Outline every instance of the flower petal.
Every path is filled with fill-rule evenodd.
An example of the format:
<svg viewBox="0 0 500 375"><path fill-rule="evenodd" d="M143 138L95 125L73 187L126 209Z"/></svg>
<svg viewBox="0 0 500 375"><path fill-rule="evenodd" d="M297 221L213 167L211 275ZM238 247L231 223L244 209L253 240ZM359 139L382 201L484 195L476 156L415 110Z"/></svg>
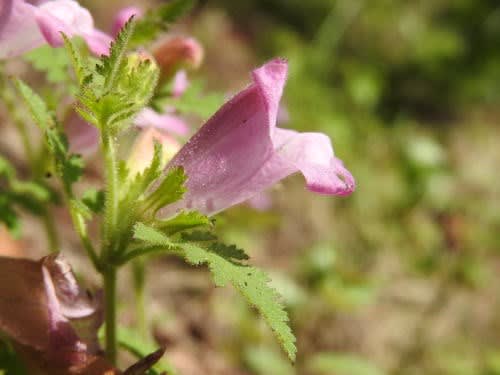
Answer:
<svg viewBox="0 0 500 375"><path fill-rule="evenodd" d="M147 107L142 110L137 116L134 121L135 125L140 128L144 128L153 127L166 132L184 136L189 133L189 127L180 117L167 113L160 114L152 109Z"/></svg>
<svg viewBox="0 0 500 375"><path fill-rule="evenodd" d="M341 161L335 157L329 137L321 133L300 133L296 131L276 128L273 135L273 141L275 145L277 154L282 160L282 164L289 164L295 171L299 171L304 175L309 190L317 193L329 195L348 195L354 190L355 186L354 178L350 173L343 165Z"/></svg>
<svg viewBox="0 0 500 375"><path fill-rule="evenodd" d="M159 214L171 214L173 209L183 207L194 208L210 215L251 197L266 187L252 185L249 181L262 170L263 165L274 155L274 147L270 135L275 123L279 103L286 78L287 66L285 61L276 59L253 72L254 83L231 99L210 119L202 127L178 153L166 168L182 165L189 177L187 183L188 191L183 201L176 207L169 207Z"/></svg>
<svg viewBox="0 0 500 375"><path fill-rule="evenodd" d="M0 13L0 59L9 58L23 54L25 52L38 47L44 44L44 39L35 21L35 17L36 7L21 0L7 0L2 6Z"/></svg>
<svg viewBox="0 0 500 375"><path fill-rule="evenodd" d="M352 191L355 185L352 176L334 156L330 140L326 135L318 133L303 133L275 128L279 106L287 74L287 64L285 60L276 59L255 70L253 76L254 83L226 103L190 140L177 154L167 167L183 166L188 177L187 186L188 190L183 200L160 211L160 215L170 215L182 208L195 209L209 215L213 214L248 199L293 173L300 171L305 176L309 190L324 194L344 195Z"/></svg>
<svg viewBox="0 0 500 375"><path fill-rule="evenodd" d="M84 38L91 51L96 55L107 54L112 38L106 34L94 28L93 18L88 10L82 7L76 2L72 0L54 0L43 4L36 8L36 21L45 40L53 47L61 47L64 43L61 32L70 37L78 35Z"/></svg>

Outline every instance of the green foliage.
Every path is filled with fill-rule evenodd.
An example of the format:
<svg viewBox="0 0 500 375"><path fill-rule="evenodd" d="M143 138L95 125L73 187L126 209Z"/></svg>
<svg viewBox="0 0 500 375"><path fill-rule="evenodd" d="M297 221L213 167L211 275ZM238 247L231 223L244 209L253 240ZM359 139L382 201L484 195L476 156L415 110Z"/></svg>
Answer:
<svg viewBox="0 0 500 375"><path fill-rule="evenodd" d="M68 69L71 64L67 54L63 48L54 48L48 45L44 45L25 54L24 57L33 67L35 69L45 74L48 82L53 83L60 83L68 81Z"/></svg>
<svg viewBox="0 0 500 375"><path fill-rule="evenodd" d="M295 339L288 324L288 316L279 300L279 296L275 290L269 286L269 277L262 271L241 262L249 257L241 250L233 246L221 245L215 241L207 241L204 237L202 241L190 242L183 242L190 237L183 236L180 241L173 241L167 236L156 229L140 224L135 227L135 238L153 246L159 247L159 251L163 250L183 256L189 264L196 265L206 264L211 272L216 286L224 286L230 283L245 297L247 301L259 311L274 332L284 350L292 361L295 360L296 349L295 344Z"/></svg>
<svg viewBox="0 0 500 375"><path fill-rule="evenodd" d="M15 81L17 89L28 107L29 111L35 122L45 135L48 148L53 156L57 171L63 181L64 186L67 191L71 190L71 185L77 181L81 176L83 172L84 164L83 160L81 156L69 153L68 143L66 137L59 127L53 115L48 109L44 101L23 82L18 79Z"/></svg>
<svg viewBox="0 0 500 375"><path fill-rule="evenodd" d="M166 248L173 248L177 245L169 239L169 238L159 231L153 228L142 223L137 223L134 227L134 238L138 240L143 241L156 246L163 246Z"/></svg>
<svg viewBox="0 0 500 375"><path fill-rule="evenodd" d="M196 228L202 226L208 226L212 224L209 218L202 214L195 211L181 211L178 215L171 219L158 222L157 225L165 234L171 235L183 231Z"/></svg>
<svg viewBox="0 0 500 375"><path fill-rule="evenodd" d="M45 186L39 183L31 181L22 181L17 178L14 167L5 159L0 156L0 222L5 224L8 229L13 233L17 235L19 234L20 225L17 212L18 207L36 215L42 215L45 211L45 205L49 202L53 201L54 197L51 191Z"/></svg>
<svg viewBox="0 0 500 375"><path fill-rule="evenodd" d="M177 167L170 170L154 191L145 198L144 205L146 210L151 210L154 216L158 210L181 199L186 191L184 184L187 178L182 167Z"/></svg>
<svg viewBox="0 0 500 375"><path fill-rule="evenodd" d="M92 189L86 190L82 197L82 203L86 205L92 212L96 213L100 213L103 211L105 202L105 192L102 190Z"/></svg>
<svg viewBox="0 0 500 375"><path fill-rule="evenodd" d="M143 17L137 21L136 31L132 39L132 46L143 45L148 43L157 38L159 34L167 31L174 22L189 12L193 7L196 1L192 0L173 0L147 12Z"/></svg>
<svg viewBox="0 0 500 375"><path fill-rule="evenodd" d="M80 87L77 97L80 103L76 109L85 120L93 124L107 134L114 135L128 126L132 117L136 114L150 101L157 83L159 72L155 63L142 53L128 53L132 36L134 32L135 22L130 20L122 29L111 46L109 56L101 56L97 63L81 54L77 44L65 37L65 43L73 65Z"/></svg>

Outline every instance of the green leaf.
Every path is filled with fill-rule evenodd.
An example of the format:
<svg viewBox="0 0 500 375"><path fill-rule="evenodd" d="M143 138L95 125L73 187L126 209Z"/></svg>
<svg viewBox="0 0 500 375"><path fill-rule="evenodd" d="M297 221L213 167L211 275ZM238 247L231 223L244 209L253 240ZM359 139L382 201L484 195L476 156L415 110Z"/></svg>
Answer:
<svg viewBox="0 0 500 375"><path fill-rule="evenodd" d="M217 286L224 286L230 283L242 294L251 305L255 307L264 318L275 334L282 347L291 360L294 361L296 353L295 338L288 324L289 318L283 306L279 301L279 296L275 290L268 285L269 279L264 272L256 268L242 264L234 260L234 258L227 259L228 253L222 250L218 247L207 249L191 243L179 244L189 264L196 265L207 264L213 276L214 281ZM240 258L239 252L235 254ZM228 254L235 255L232 251Z"/></svg>
<svg viewBox="0 0 500 375"><path fill-rule="evenodd" d="M212 224L208 217L196 211L192 211L188 212L182 211L178 215L171 219L159 222L157 226L164 232L170 235L189 229L196 228L202 226L207 226Z"/></svg>
<svg viewBox="0 0 500 375"><path fill-rule="evenodd" d="M177 245L171 241L168 237L159 231L154 228L139 222L135 224L134 229L134 238L148 243L157 246L164 246L167 248L175 247Z"/></svg>
<svg viewBox="0 0 500 375"><path fill-rule="evenodd" d="M165 178L160 183L158 187L145 199L144 204L145 210L151 210L155 214L160 209L181 199L186 191L185 182L188 179L182 167L177 167L170 170Z"/></svg>
<svg viewBox="0 0 500 375"><path fill-rule="evenodd" d="M96 213L100 213L103 211L105 203L105 193L103 190L99 190L92 188L83 193L82 201L92 212Z"/></svg>
<svg viewBox="0 0 500 375"><path fill-rule="evenodd" d="M181 238L183 242L198 242L213 241L217 239L217 238L212 232L208 231L191 231L193 232L186 233L182 233Z"/></svg>
<svg viewBox="0 0 500 375"><path fill-rule="evenodd" d="M46 45L28 52L23 57L29 62L30 62L33 68L45 74L48 81L52 83L59 83L67 81L68 69L70 65L70 61L66 53L63 48L54 48L48 45Z"/></svg>
<svg viewBox="0 0 500 375"><path fill-rule="evenodd" d="M74 38L70 39L64 34L62 34L67 53L68 53L77 79L80 87L84 83L87 77L91 77L91 73L86 63L87 61L81 53L81 49L82 41L78 38Z"/></svg>
<svg viewBox="0 0 500 375"><path fill-rule="evenodd" d="M104 91L111 91L115 86L119 79L119 74L123 71L126 64L125 56L129 45L130 39L134 32L135 24L134 20L129 20L122 28L113 42L111 43L109 56L101 56L100 63L97 67L97 72L104 77Z"/></svg>
<svg viewBox="0 0 500 375"><path fill-rule="evenodd" d="M44 132L49 150L52 154L55 160L56 168L64 183L65 189L70 189L71 185L77 181L81 176L83 172L84 164L83 160L81 156L69 153L67 140L65 136L59 128L53 115L48 109L44 101L23 82L16 78L15 83L18 90L28 107L29 111L35 122L43 132Z"/></svg>
<svg viewBox="0 0 500 375"><path fill-rule="evenodd" d="M165 33L171 25L173 23L187 13L193 8L195 1L191 0L173 0L147 12L142 18L137 21L136 30L132 39L132 46L144 45L154 40L161 33Z"/></svg>
<svg viewBox="0 0 500 375"><path fill-rule="evenodd" d="M22 181L17 178L15 169L8 160L0 156L0 222L3 222L13 234L18 235L20 227L17 212L17 208L21 208L35 215L40 215L44 213L47 202L51 201L55 201L54 193L47 187L35 181Z"/></svg>

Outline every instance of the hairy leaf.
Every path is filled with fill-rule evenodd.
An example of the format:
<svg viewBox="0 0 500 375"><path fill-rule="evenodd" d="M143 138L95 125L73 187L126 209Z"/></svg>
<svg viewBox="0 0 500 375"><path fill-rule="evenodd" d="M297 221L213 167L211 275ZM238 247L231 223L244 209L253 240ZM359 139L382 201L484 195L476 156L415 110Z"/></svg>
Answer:
<svg viewBox="0 0 500 375"><path fill-rule="evenodd" d="M77 181L81 176L83 172L84 164L83 160L81 156L69 153L68 144L67 140L64 134L58 127L55 119L45 103L32 89L19 79L15 80L17 88L28 107L29 111L35 122L40 128L44 132L49 150L53 156L56 164L57 171L62 178L66 189L70 189L71 185Z"/></svg>
<svg viewBox="0 0 500 375"><path fill-rule="evenodd" d="M283 306L279 301L279 296L275 290L268 285L269 279L267 275L262 271L256 268L238 263L231 259L227 259L228 253L212 251L215 249L207 249L200 246L189 243L181 244L187 262L194 265L207 264L213 276L215 282L217 286L224 286L230 283L243 295L252 306L254 306L265 319L277 337L284 350L292 361L294 361L296 352L295 342L295 338L288 324L289 318Z"/></svg>

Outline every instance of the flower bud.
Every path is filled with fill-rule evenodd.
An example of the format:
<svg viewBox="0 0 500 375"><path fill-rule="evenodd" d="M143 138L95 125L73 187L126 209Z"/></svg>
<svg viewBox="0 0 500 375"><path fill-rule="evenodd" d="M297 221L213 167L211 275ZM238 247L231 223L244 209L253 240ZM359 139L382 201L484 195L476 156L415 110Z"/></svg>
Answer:
<svg viewBox="0 0 500 375"><path fill-rule="evenodd" d="M177 70L184 68L189 69L196 69L200 66L203 59L204 53L203 47L201 45L196 39L189 37L177 36L160 41L153 49L153 55L159 65L161 73L160 80L167 80L171 78Z"/></svg>

